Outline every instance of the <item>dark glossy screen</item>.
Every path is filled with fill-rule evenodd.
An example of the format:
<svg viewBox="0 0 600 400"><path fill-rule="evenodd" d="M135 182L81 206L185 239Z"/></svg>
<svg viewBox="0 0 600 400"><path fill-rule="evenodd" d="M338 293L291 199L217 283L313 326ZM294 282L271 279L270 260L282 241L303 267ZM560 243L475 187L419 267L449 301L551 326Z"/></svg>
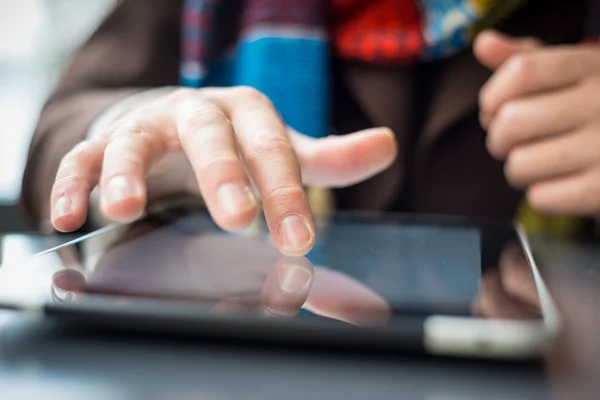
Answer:
<svg viewBox="0 0 600 400"><path fill-rule="evenodd" d="M210 313L251 314L260 317L271 316L327 318L359 325L385 325L393 322L395 315L428 315L432 314L473 315L490 318L540 318L537 294L532 273L514 229L507 223L479 223L412 218L392 215L361 216L345 215L318 219L317 241L314 249L304 258L282 257L272 245L264 227L260 223L242 234L226 233L217 228L205 212L183 212L177 213L160 213L129 226L116 227L72 245L38 257L27 265L3 267L4 286L13 286L13 295L57 302L84 302L88 299L108 298L129 304L147 299L192 303ZM10 296L12 291L4 289L4 297Z"/></svg>

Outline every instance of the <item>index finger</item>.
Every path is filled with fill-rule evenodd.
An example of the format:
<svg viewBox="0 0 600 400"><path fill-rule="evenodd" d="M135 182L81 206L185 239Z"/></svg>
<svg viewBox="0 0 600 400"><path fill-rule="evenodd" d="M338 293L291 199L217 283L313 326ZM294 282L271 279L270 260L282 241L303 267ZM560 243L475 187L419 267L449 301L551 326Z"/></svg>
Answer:
<svg viewBox="0 0 600 400"><path fill-rule="evenodd" d="M226 93L223 107L227 110L235 132L240 149L247 167L262 197L267 224L275 242L282 253L289 256L298 256L306 254L312 247L314 242L314 224L308 201L304 191L300 165L284 125L272 104L265 96L253 89L242 89L238 88Z"/></svg>
<svg viewBox="0 0 600 400"><path fill-rule="evenodd" d="M517 54L503 64L482 89L480 97L480 108L485 115L493 117L501 106L508 101L522 96L571 86L576 84L590 73L597 71L600 67L600 52L586 48L578 48L559 47L552 49L541 49Z"/></svg>

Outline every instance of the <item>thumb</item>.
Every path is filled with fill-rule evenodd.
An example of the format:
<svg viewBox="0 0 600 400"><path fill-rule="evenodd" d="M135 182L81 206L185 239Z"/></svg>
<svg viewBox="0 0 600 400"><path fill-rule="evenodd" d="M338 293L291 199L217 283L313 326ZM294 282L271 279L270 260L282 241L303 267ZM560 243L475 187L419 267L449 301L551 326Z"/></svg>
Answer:
<svg viewBox="0 0 600 400"><path fill-rule="evenodd" d="M386 128L376 128L341 136L332 136L321 139L314 139L290 130L290 137L302 168L302 175L304 183L315 186L328 187L344 187L360 182L386 169L395 161L397 154L397 145L394 133Z"/></svg>
<svg viewBox="0 0 600 400"><path fill-rule="evenodd" d="M504 62L517 53L529 51L539 48L542 44L539 40L530 37L522 38L514 38L493 30L485 30L476 37L474 44L474 52L476 57L483 65L492 70L498 69Z"/></svg>

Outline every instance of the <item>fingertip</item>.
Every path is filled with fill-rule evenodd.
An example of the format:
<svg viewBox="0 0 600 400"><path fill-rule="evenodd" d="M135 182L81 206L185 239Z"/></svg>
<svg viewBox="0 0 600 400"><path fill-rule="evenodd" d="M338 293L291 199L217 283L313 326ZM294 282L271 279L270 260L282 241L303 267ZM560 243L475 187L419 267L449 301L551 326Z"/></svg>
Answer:
<svg viewBox="0 0 600 400"><path fill-rule="evenodd" d="M487 112L483 111L481 104L480 106L480 110L478 118L479 120L480 125L485 131L489 131L490 125L490 118Z"/></svg>
<svg viewBox="0 0 600 400"><path fill-rule="evenodd" d="M130 223L140 218L145 210L146 202L146 198L129 198L113 202L109 204L104 203L101 207L103 214L109 219L116 222L125 223Z"/></svg>
<svg viewBox="0 0 600 400"><path fill-rule="evenodd" d="M495 135L488 133L486 140L486 147L490 155L495 161L500 162L505 161L509 153L503 149L496 139L494 139Z"/></svg>
<svg viewBox="0 0 600 400"><path fill-rule="evenodd" d="M87 194L83 193L69 193L66 191L53 201L51 213L51 221L54 228L59 231L65 233L74 231L80 228L85 221L87 212Z"/></svg>
<svg viewBox="0 0 600 400"><path fill-rule="evenodd" d="M73 214L72 215L68 215L57 217L52 219L52 224L54 228L58 231L63 233L67 233L75 231L81 228L85 221L85 216Z"/></svg>
<svg viewBox="0 0 600 400"><path fill-rule="evenodd" d="M396 160L399 149L397 138L393 130L387 127L379 127L366 131L374 135L373 139L370 143L371 155L370 165L377 166L377 170L382 170L388 167Z"/></svg>
<svg viewBox="0 0 600 400"><path fill-rule="evenodd" d="M237 213L230 215L225 215L213 216L213 218L219 227L224 230L232 232L238 232L243 230L249 227L255 220L258 214L258 209L257 205Z"/></svg>
<svg viewBox="0 0 600 400"><path fill-rule="evenodd" d="M396 137L394 132L391 128L383 126L379 127L377 127L371 128L356 132L352 135L383 135L387 138L393 141L396 141Z"/></svg>
<svg viewBox="0 0 600 400"><path fill-rule="evenodd" d="M375 128L375 130L380 132L388 136L392 141L396 142L396 136L394 132L391 128L385 126L381 127Z"/></svg>
<svg viewBox="0 0 600 400"><path fill-rule="evenodd" d="M506 42L510 40L509 36L508 36L501 32L497 30L493 29L487 29L482 31L476 36L475 41L475 45L485 45L489 43L493 43L495 41L499 41Z"/></svg>
<svg viewBox="0 0 600 400"><path fill-rule="evenodd" d="M101 210L107 218L116 222L126 223L135 221L142 215L145 209L147 201L147 189L145 183L132 176L118 175L107 180L101 187L101 197L100 206Z"/></svg>
<svg viewBox="0 0 600 400"><path fill-rule="evenodd" d="M283 256L294 257L301 257L305 256L313 249L314 245L314 241L307 245L306 247L299 250L291 249L284 246L279 248L279 250Z"/></svg>
<svg viewBox="0 0 600 400"><path fill-rule="evenodd" d="M241 183L226 183L221 185L216 191L213 196L208 196L206 199L208 203L208 208L214 220L222 229L233 232L242 230L248 227L256 218L258 211L258 200L247 182Z"/></svg>
<svg viewBox="0 0 600 400"><path fill-rule="evenodd" d="M476 36L473 46L473 50L476 57L484 66L490 69L496 69L505 61L508 56L507 52L510 45L506 36L494 30L485 30Z"/></svg>
<svg viewBox="0 0 600 400"><path fill-rule="evenodd" d="M494 40L495 36L495 32L491 32L486 30L487 31L483 31L476 36L473 42L473 49L475 54L478 58L486 50L489 45L489 42Z"/></svg>
<svg viewBox="0 0 600 400"><path fill-rule="evenodd" d="M539 40L533 37L525 37L513 38L495 30L485 30L478 34L474 41L473 48L474 53L477 59L486 67L493 70L497 69L512 56L520 52L533 50L540 47L542 44Z"/></svg>
<svg viewBox="0 0 600 400"><path fill-rule="evenodd" d="M395 160L397 156L399 150L399 146L397 138L395 132L391 129L387 127L383 127L382 129L381 127L382 132L387 136L388 140L388 145L387 147L389 151L389 157L391 161Z"/></svg>
<svg viewBox="0 0 600 400"><path fill-rule="evenodd" d="M283 255L292 257L303 256L307 254L313 248L315 240L315 228L312 219L308 219L298 214L291 214L282 218L277 228L277 232L274 233L278 235L277 241L279 250Z"/></svg>

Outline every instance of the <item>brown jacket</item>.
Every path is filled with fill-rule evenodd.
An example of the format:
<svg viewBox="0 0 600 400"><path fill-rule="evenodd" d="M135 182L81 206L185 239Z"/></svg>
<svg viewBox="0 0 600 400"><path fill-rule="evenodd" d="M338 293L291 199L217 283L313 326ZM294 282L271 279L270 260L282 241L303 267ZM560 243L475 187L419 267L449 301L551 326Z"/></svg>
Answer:
<svg viewBox="0 0 600 400"><path fill-rule="evenodd" d="M512 217L522 195L509 188L504 177L502 165L492 160L485 148L485 133L477 122L477 93L490 75L474 58L469 50L443 61L427 67L377 67L357 64L341 63L335 69L334 126L337 133L342 134L374 125L390 126L396 133L402 150L397 162L390 169L359 185L336 191L335 195L337 207L356 209L393 209L415 212ZM91 38L73 57L42 113L32 141L23 182L22 203L34 224L48 220L50 191L60 160L85 134L92 121L111 104L128 95L147 88L178 84L181 0L123 0ZM582 38L584 23L584 0L530 0L528 4L500 29L510 34L537 36L549 43L576 42ZM423 94L422 82L429 87L427 96Z"/></svg>

